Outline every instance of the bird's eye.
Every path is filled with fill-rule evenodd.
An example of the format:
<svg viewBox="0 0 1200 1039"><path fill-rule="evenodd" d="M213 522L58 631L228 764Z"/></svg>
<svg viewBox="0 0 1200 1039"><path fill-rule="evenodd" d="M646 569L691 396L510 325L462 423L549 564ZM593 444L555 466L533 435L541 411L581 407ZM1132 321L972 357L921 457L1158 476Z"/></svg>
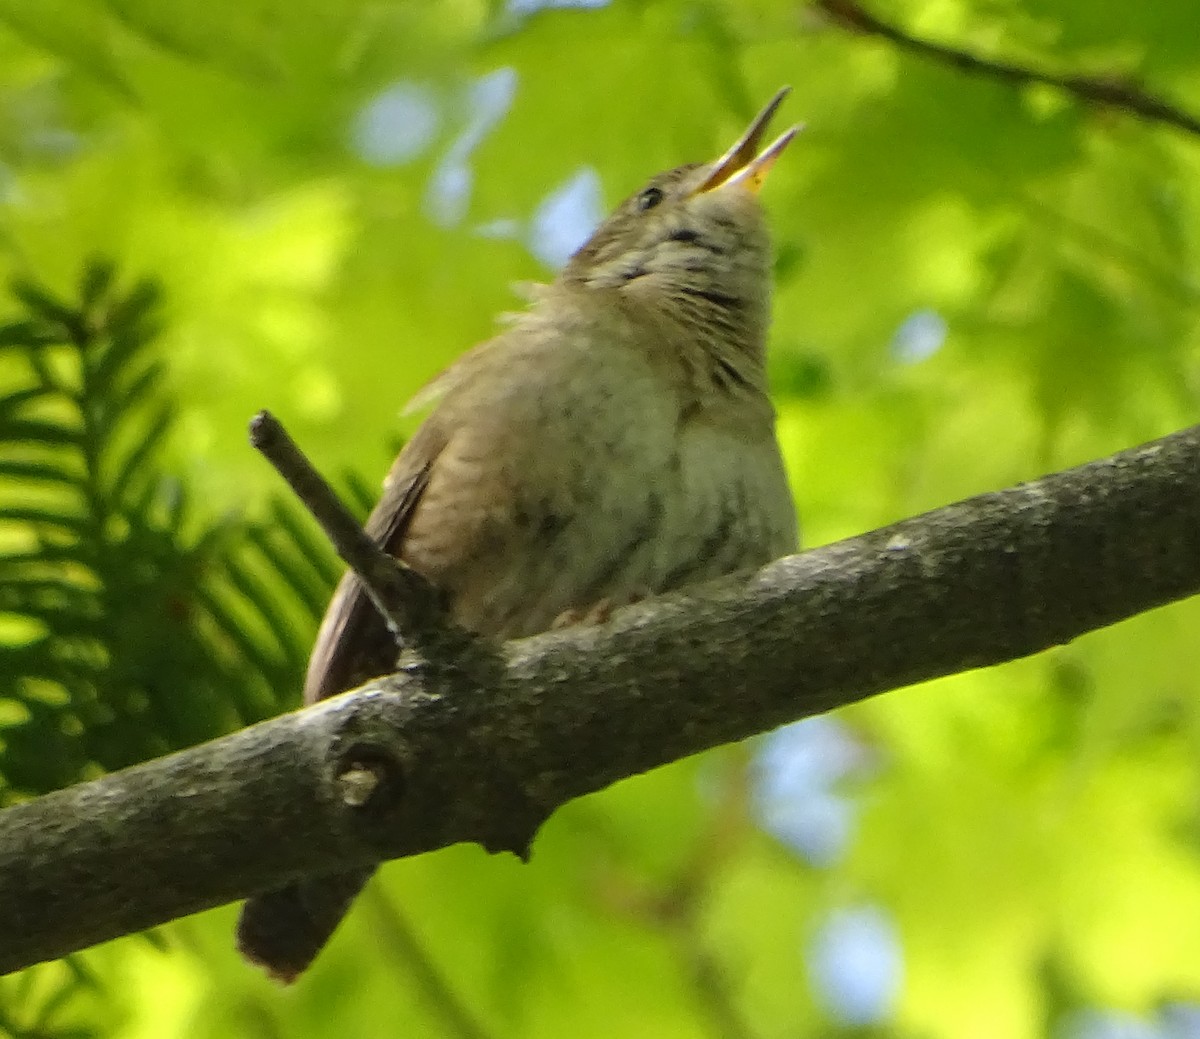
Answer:
<svg viewBox="0 0 1200 1039"><path fill-rule="evenodd" d="M656 187L649 187L642 192L638 198L638 206L641 211L646 211L653 208L662 202L664 198L664 194L662 190Z"/></svg>

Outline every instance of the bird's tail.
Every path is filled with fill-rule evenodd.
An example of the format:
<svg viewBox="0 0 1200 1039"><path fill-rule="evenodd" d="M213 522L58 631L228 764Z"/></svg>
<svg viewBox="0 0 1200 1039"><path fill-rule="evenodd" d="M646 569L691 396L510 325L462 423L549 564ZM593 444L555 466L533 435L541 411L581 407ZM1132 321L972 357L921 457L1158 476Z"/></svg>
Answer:
<svg viewBox="0 0 1200 1039"><path fill-rule="evenodd" d="M276 981L291 983L307 968L332 935L354 899L370 878L373 871L369 869L311 878L279 890L252 897L244 904L237 926L237 945L240 952L251 962L261 967Z"/></svg>

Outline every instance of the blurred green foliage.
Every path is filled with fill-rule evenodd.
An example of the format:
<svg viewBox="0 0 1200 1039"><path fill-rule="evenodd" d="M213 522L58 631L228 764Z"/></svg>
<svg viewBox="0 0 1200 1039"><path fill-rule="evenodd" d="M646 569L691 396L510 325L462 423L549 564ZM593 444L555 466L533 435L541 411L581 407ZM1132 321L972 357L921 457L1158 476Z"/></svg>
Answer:
<svg viewBox="0 0 1200 1039"><path fill-rule="evenodd" d="M0 392L58 393L55 404L3 404L0 458L44 467L43 474L5 469L3 508L68 512L74 525L53 539L27 514L25 540L0 540L2 767L17 791L31 792L221 731L292 703L315 602L331 576L326 549L272 500L278 480L244 443L245 420L261 406L273 409L327 472L356 471L374 484L408 426L397 416L410 394L517 305L510 283L552 276L531 251L545 199L591 168L609 205L659 168L716 155L781 82L795 87L785 112L809 123L764 192L780 255L771 364L782 437L810 545L1131 445L1196 420L1200 139L1057 91L973 75L831 23L810 7L781 0L615 0L583 9L479 0L212 0L200 6L149 0L0 0L0 274L38 288L0 313L26 330L4 341ZM1055 1034L1076 1007L1117 1007L1148 1018L1165 1002L1200 998L1198 606L1185 602L1020 663L886 696L841 714L869 763L843 785L857 812L843 855L818 869L755 825L753 748L730 748L630 781L561 810L541 834L530 866L462 847L392 866L298 988L279 993L233 957L230 908L163 928L158 945L129 939L85 955L88 985L60 963L0 984L0 1033L141 1036L528 1036L838 1036L812 984L805 951L831 909L877 904L896 921L905 970L894 1012L872 1035L1021 1038ZM1040 70L1122 79L1200 113L1200 41L1190 0L1146 4L875 0L869 10L920 37ZM21 681L25 647L53 636L67 616L15 580L19 554L98 551L64 576L87 652L52 678L74 713L43 716ZM100 275L78 283L90 255L108 256L119 273L152 273L161 303L106 275L104 300L144 300L144 314L78 343L43 301L83 313ZM108 410L94 441L79 435L88 357L113 348L124 327L138 332L122 384L95 394ZM53 366L40 375L28 334L52 327ZM43 451L14 422L37 419L62 435ZM42 1011L62 992L77 1000L71 1022ZM148 559L149 588L128 587Z"/></svg>

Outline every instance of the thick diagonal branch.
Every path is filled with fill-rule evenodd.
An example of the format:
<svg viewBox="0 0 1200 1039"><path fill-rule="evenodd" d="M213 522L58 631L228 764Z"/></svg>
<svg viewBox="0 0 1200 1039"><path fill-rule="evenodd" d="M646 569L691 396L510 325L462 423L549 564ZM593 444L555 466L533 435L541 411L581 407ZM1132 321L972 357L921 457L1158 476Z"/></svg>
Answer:
<svg viewBox="0 0 1200 1039"><path fill-rule="evenodd" d="M959 503L863 536L778 561L752 575L730 578L620 612L604 626L569 630L492 648L483 643L450 665L407 655L396 674L356 691L190 750L11 808L0 817L0 970L7 971L312 874L331 872L466 841L523 852L539 825L560 804L622 778L697 751L912 682L1021 657L1200 590L1200 426L1135 449L1025 485ZM351 779L364 760L383 781L365 798Z"/></svg>

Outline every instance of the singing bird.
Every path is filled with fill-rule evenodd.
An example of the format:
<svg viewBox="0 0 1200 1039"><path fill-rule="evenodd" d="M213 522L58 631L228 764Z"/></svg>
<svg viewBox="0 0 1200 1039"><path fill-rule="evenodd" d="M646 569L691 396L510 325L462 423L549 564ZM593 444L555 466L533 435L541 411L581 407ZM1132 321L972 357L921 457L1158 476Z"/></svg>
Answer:
<svg viewBox="0 0 1200 1039"><path fill-rule="evenodd" d="M771 250L758 192L768 172L798 130L794 127L760 151L768 123L788 91L780 90L730 149L712 163L685 165L660 174L618 206L550 284L533 289L530 308L435 379L414 403L434 408L396 459L366 528L370 536L441 589L455 622L484 636L505 640L545 631L562 618L601 617L609 607L768 562L796 548L796 517L778 446L765 372L765 348L770 316ZM309 966L370 874L358 872L310 879L248 900L237 929L240 950L279 980L291 981ZM393 637L352 573L338 587L319 631L305 683L306 703L337 694L394 669L398 649Z"/></svg>

